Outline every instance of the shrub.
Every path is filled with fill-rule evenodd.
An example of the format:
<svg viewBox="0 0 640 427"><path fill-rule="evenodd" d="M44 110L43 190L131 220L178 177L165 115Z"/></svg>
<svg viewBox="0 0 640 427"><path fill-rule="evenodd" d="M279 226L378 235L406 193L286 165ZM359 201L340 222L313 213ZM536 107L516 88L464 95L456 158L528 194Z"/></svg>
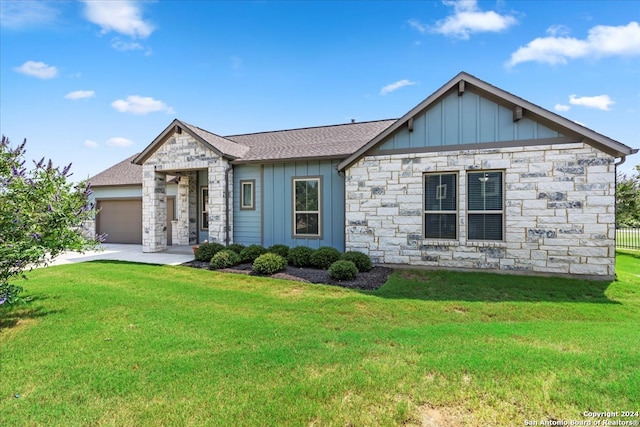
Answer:
<svg viewBox="0 0 640 427"><path fill-rule="evenodd" d="M249 262L253 263L259 256L266 253L266 249L261 245L253 244L243 249L240 253L241 262Z"/></svg>
<svg viewBox="0 0 640 427"><path fill-rule="evenodd" d="M216 253L212 258L210 264L212 268L217 269L227 268L235 265L240 263L240 259L239 255L235 252L231 250L226 249Z"/></svg>
<svg viewBox="0 0 640 427"><path fill-rule="evenodd" d="M289 250L288 259L289 263L294 266L301 267L306 267L311 266L311 255L315 252L312 248L305 246L297 246Z"/></svg>
<svg viewBox="0 0 640 427"><path fill-rule="evenodd" d="M311 263L314 267L319 268L326 269L332 264L340 259L341 253L336 249L332 247L325 246L319 248L313 252L310 259Z"/></svg>
<svg viewBox="0 0 640 427"><path fill-rule="evenodd" d="M366 272L372 270L372 264L371 260L369 256L361 252L354 251L350 251L343 254L340 259L342 260L349 261L353 262L357 268L359 272Z"/></svg>
<svg viewBox="0 0 640 427"><path fill-rule="evenodd" d="M259 274L270 275L282 270L286 267L287 263L286 259L278 254L272 253L266 253L257 257L253 263L253 271Z"/></svg>
<svg viewBox="0 0 640 427"><path fill-rule="evenodd" d="M235 253L240 254L241 252L245 247L245 245L238 243L234 243L229 245L225 248L228 250L234 251Z"/></svg>
<svg viewBox="0 0 640 427"><path fill-rule="evenodd" d="M335 280L352 280L358 275L358 270L354 262L346 260L340 260L331 264L328 271L331 278Z"/></svg>
<svg viewBox="0 0 640 427"><path fill-rule="evenodd" d="M285 258L285 260L288 256L290 250L288 246L283 244L275 244L268 248L267 251L269 253L274 253L279 255Z"/></svg>
<svg viewBox="0 0 640 427"><path fill-rule="evenodd" d="M214 255L225 248L222 244L218 243L201 243L195 253L195 260L201 261L210 262Z"/></svg>

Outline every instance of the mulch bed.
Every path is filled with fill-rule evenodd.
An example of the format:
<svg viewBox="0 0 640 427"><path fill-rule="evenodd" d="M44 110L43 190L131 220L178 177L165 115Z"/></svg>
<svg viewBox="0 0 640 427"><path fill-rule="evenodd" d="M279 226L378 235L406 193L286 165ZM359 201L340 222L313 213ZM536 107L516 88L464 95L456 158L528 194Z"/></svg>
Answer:
<svg viewBox="0 0 640 427"><path fill-rule="evenodd" d="M388 277L393 271L391 268L376 266L370 271L359 273L355 279L350 281L338 281L330 278L327 270L308 268L302 268L287 266L284 271L267 277L311 283L332 285L352 289L376 290L386 282ZM252 264L240 264L232 268L216 270L222 272L259 276L252 271ZM200 269L213 270L207 262L193 260L182 265Z"/></svg>

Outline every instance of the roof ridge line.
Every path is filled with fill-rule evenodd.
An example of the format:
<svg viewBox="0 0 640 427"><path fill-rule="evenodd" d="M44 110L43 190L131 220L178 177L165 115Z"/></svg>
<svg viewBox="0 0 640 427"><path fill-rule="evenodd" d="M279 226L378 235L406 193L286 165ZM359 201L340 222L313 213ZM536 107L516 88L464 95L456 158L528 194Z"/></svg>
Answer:
<svg viewBox="0 0 640 427"><path fill-rule="evenodd" d="M382 119L366 121L345 123L329 125L314 126L286 129L254 132L242 134L225 135L224 138L229 138L233 137L246 136L261 134L277 133L291 131L308 130L312 129L327 128L352 125L359 124L366 124L379 122L390 121L397 121L399 118L391 118L387 119ZM210 133L212 132L206 131Z"/></svg>

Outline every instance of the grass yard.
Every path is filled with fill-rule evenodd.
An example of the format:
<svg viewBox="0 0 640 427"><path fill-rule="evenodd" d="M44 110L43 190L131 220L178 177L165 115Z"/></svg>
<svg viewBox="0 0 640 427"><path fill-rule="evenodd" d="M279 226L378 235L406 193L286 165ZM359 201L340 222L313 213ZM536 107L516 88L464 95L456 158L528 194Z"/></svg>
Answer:
<svg viewBox="0 0 640 427"><path fill-rule="evenodd" d="M554 278L506 276L483 273L396 271L379 291L367 292L177 267L105 262L66 265L33 271L24 285L35 301L13 310L0 309L0 424L10 426L206 426L260 426L525 425L525 420L588 420L583 411L639 411L640 391L640 252L618 252L618 281L607 283Z"/></svg>

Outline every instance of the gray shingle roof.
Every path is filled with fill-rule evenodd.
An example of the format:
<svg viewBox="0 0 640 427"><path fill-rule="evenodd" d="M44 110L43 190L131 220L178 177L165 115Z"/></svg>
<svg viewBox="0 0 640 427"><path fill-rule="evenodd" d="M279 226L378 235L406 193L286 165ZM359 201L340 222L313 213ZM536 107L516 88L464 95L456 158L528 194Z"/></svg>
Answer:
<svg viewBox="0 0 640 427"><path fill-rule="evenodd" d="M226 156L233 158L238 162L280 161L315 158L346 158L396 121L394 120L385 120L276 131L222 137L185 122L176 120L173 122L184 126L189 131ZM130 157L89 179L93 186L134 185L142 185L142 166L131 162L145 153L143 152ZM170 126L163 134L171 130ZM160 137L155 140L160 142Z"/></svg>
<svg viewBox="0 0 640 427"><path fill-rule="evenodd" d="M229 139L212 133L193 125L187 123L183 121L180 122L198 136L225 155L235 158L240 158L249 150L248 147L241 145Z"/></svg>
<svg viewBox="0 0 640 427"><path fill-rule="evenodd" d="M395 122L395 120L382 120L380 121L362 122L328 126L306 128L269 132L240 135L227 136L226 139L234 141L249 148L236 162L246 162L272 161L307 158L345 158L365 144L385 129Z"/></svg>
<svg viewBox="0 0 640 427"><path fill-rule="evenodd" d="M121 185L142 185L142 166L132 163L133 159L138 155L136 154L99 173L88 180L93 187Z"/></svg>

